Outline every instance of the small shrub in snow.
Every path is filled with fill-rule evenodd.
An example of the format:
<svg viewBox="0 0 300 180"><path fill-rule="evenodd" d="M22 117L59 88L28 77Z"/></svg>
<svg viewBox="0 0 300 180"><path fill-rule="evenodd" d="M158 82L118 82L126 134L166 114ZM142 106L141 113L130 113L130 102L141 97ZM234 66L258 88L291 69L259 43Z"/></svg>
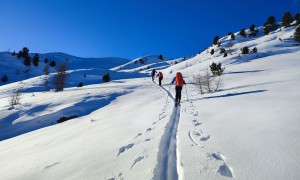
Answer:
<svg viewBox="0 0 300 180"><path fill-rule="evenodd" d="M207 69L205 70L200 72L200 73L193 76L193 83L197 90L202 94L206 93L210 93L217 92L223 84L222 76L216 76L212 75L210 71Z"/></svg>
<svg viewBox="0 0 300 180"><path fill-rule="evenodd" d="M210 66L210 69L213 75L216 76L221 76L223 73L225 69L224 67L223 69L221 63L216 64L216 63L213 62Z"/></svg>
<svg viewBox="0 0 300 180"><path fill-rule="evenodd" d="M79 116L75 115L73 116L64 117L66 116L61 117L58 121L57 119L57 123L61 123L67 121L71 119L77 118Z"/></svg>
<svg viewBox="0 0 300 180"><path fill-rule="evenodd" d="M231 39L234 40L235 40L235 35L233 34L231 34Z"/></svg>
<svg viewBox="0 0 300 180"><path fill-rule="evenodd" d="M5 76L2 76L1 81L4 83L8 81L8 79L7 75L3 75Z"/></svg>
<svg viewBox="0 0 300 180"><path fill-rule="evenodd" d="M164 56L163 55L159 55L159 59L162 60L164 60Z"/></svg>
<svg viewBox="0 0 300 180"><path fill-rule="evenodd" d="M251 50L255 53L257 53L257 48L255 47Z"/></svg>
<svg viewBox="0 0 300 180"><path fill-rule="evenodd" d="M299 25L300 23L300 13L296 13L294 17L295 21L296 21L296 25Z"/></svg>
<svg viewBox="0 0 300 180"><path fill-rule="evenodd" d="M298 42L300 42L300 25L295 29L294 36L295 40Z"/></svg>
<svg viewBox="0 0 300 180"><path fill-rule="evenodd" d="M19 58L23 57L24 58L29 57L29 49L26 47L24 47L21 52L20 50L17 56Z"/></svg>
<svg viewBox="0 0 300 180"><path fill-rule="evenodd" d="M53 59L50 63L51 68L52 67L56 66L56 63Z"/></svg>
<svg viewBox="0 0 300 180"><path fill-rule="evenodd" d="M217 45L220 38L218 37L220 36L215 36L213 42L214 45Z"/></svg>
<svg viewBox="0 0 300 180"><path fill-rule="evenodd" d="M247 37L247 35L245 29L241 29L241 32L240 30L239 35L245 38Z"/></svg>
<svg viewBox="0 0 300 180"><path fill-rule="evenodd" d="M109 82L110 80L110 76L108 72L107 74L103 75L102 80L105 82ZM141 72L141 69L140 70Z"/></svg>
<svg viewBox="0 0 300 180"><path fill-rule="evenodd" d="M16 89L18 90L13 91L13 92L10 97L9 100L9 105L12 107L10 108L14 108L15 105L19 104L19 102L21 98L21 88Z"/></svg>
<svg viewBox="0 0 300 180"><path fill-rule="evenodd" d="M140 58L142 59L139 59L139 61L141 64L145 64L145 63L144 59Z"/></svg>
<svg viewBox="0 0 300 180"><path fill-rule="evenodd" d="M242 54L249 54L249 48L247 47L243 47L242 50Z"/></svg>
<svg viewBox="0 0 300 180"><path fill-rule="evenodd" d="M49 62L48 58L45 58L44 61L45 65L46 64Z"/></svg>
<svg viewBox="0 0 300 180"><path fill-rule="evenodd" d="M264 29L264 35L268 35L270 32L270 28L267 26L265 26Z"/></svg>
<svg viewBox="0 0 300 180"><path fill-rule="evenodd" d="M294 20L290 12L287 12L283 15L282 20L282 26L285 27L289 27L290 25Z"/></svg>
<svg viewBox="0 0 300 180"><path fill-rule="evenodd" d="M222 54L226 52L225 48L221 48L220 51L221 55Z"/></svg>
<svg viewBox="0 0 300 180"><path fill-rule="evenodd" d="M15 56L16 54L15 50L12 54L12 56Z"/></svg>
<svg viewBox="0 0 300 180"><path fill-rule="evenodd" d="M253 24L249 27L250 31L254 32L252 31L255 31L255 24Z"/></svg>
<svg viewBox="0 0 300 180"><path fill-rule="evenodd" d="M211 50L210 54L213 55L214 53L214 49L211 49Z"/></svg>
<svg viewBox="0 0 300 180"><path fill-rule="evenodd" d="M228 55L226 51L223 56L224 57L228 57L226 56Z"/></svg>
<svg viewBox="0 0 300 180"><path fill-rule="evenodd" d="M40 55L36 54L35 55L33 58L33 64L34 66L38 66L39 64L39 56Z"/></svg>
<svg viewBox="0 0 300 180"><path fill-rule="evenodd" d="M24 65L26 66L30 66L31 64L31 60L30 56L26 56L24 60Z"/></svg>
<svg viewBox="0 0 300 180"><path fill-rule="evenodd" d="M46 65L43 70L44 75L49 75L49 67L50 66Z"/></svg>
<svg viewBox="0 0 300 180"><path fill-rule="evenodd" d="M79 87L83 87L83 83L81 82L76 86Z"/></svg>
<svg viewBox="0 0 300 180"><path fill-rule="evenodd" d="M66 70L67 70L66 62L62 62L58 69L57 68L57 73L55 79L55 88L57 92L59 91L63 91L64 87L65 87L65 83L67 76Z"/></svg>
<svg viewBox="0 0 300 180"><path fill-rule="evenodd" d="M229 31L228 36L230 36L234 33L230 32Z"/></svg>
<svg viewBox="0 0 300 180"><path fill-rule="evenodd" d="M269 16L266 23L264 23L264 27L268 27L270 31L273 30L275 30L279 28L279 26L276 22L276 18L274 16L270 16L270 18Z"/></svg>

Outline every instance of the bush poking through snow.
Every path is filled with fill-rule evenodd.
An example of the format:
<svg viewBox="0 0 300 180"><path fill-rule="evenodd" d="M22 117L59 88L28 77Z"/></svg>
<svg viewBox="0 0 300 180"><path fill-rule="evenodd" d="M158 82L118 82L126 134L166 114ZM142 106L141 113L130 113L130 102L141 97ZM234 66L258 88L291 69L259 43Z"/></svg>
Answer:
<svg viewBox="0 0 300 180"><path fill-rule="evenodd" d="M81 82L76 86L79 87L83 87L83 83Z"/></svg>
<svg viewBox="0 0 300 180"><path fill-rule="evenodd" d="M61 117L58 121L57 119L57 123L61 123L67 121L71 119L77 118L79 116L75 115L73 116L64 117L66 116Z"/></svg>
<svg viewBox="0 0 300 180"><path fill-rule="evenodd" d="M249 54L249 48L247 47L243 47L242 50L242 54Z"/></svg>
<svg viewBox="0 0 300 180"><path fill-rule="evenodd" d="M223 84L222 76L215 76L207 69L205 70L200 72L200 73L193 76L193 81L194 85L199 92L199 93L203 94L206 93L210 93L217 92Z"/></svg>
<svg viewBox="0 0 300 180"><path fill-rule="evenodd" d="M257 48L255 46L252 50L253 53L257 53Z"/></svg>
<svg viewBox="0 0 300 180"><path fill-rule="evenodd" d="M159 59L162 60L164 60L164 56L163 55L159 55Z"/></svg>
<svg viewBox="0 0 300 180"><path fill-rule="evenodd" d="M220 37L219 39L219 36L215 36L213 42L214 45L217 45L219 41Z"/></svg>
<svg viewBox="0 0 300 180"><path fill-rule="evenodd" d="M8 81L8 78L6 74L1 78L2 83L3 82L4 83Z"/></svg>
<svg viewBox="0 0 300 180"><path fill-rule="evenodd" d="M110 76L108 72L107 74L103 75L102 79L104 83L105 82L109 82L110 80Z"/></svg>
<svg viewBox="0 0 300 180"><path fill-rule="evenodd" d="M233 34L231 34L231 40L235 40L235 35Z"/></svg>
<svg viewBox="0 0 300 180"><path fill-rule="evenodd" d="M300 23L300 13L296 13L294 17L295 21L296 21L296 25L299 25Z"/></svg>
<svg viewBox="0 0 300 180"><path fill-rule="evenodd" d="M298 42L300 42L300 25L295 29L294 36L295 40Z"/></svg>
<svg viewBox="0 0 300 180"><path fill-rule="evenodd" d="M225 69L224 67L223 69L221 63L216 64L216 63L213 62L210 66L210 69L214 76L221 76L223 73Z"/></svg>
<svg viewBox="0 0 300 180"><path fill-rule="evenodd" d="M13 92L10 97L9 100L9 104L12 109L13 109L15 105L19 104L21 97L21 90L23 89L19 88L17 90L13 91Z"/></svg>
<svg viewBox="0 0 300 180"><path fill-rule="evenodd" d="M291 22L292 24L294 20L290 12L287 12L283 15L282 20L282 25L283 27L287 27L291 26Z"/></svg>
<svg viewBox="0 0 300 180"><path fill-rule="evenodd" d="M226 56L228 55L226 51L223 56L224 57L228 57Z"/></svg>
<svg viewBox="0 0 300 180"><path fill-rule="evenodd" d="M39 56L40 55L36 54L35 55L33 58L33 64L34 66L38 66L39 64Z"/></svg>
<svg viewBox="0 0 300 180"><path fill-rule="evenodd" d="M213 55L214 53L214 49L211 49L211 50L210 54Z"/></svg>
<svg viewBox="0 0 300 180"><path fill-rule="evenodd" d="M274 16L270 16L270 18L269 16L266 23L264 23L264 27L266 28L267 27L269 31L278 29L279 27L279 26L276 22L276 20Z"/></svg>
<svg viewBox="0 0 300 180"><path fill-rule="evenodd" d="M220 54L224 54L226 52L225 48L221 48L220 50Z"/></svg>
<svg viewBox="0 0 300 180"><path fill-rule="evenodd" d="M65 84L65 83L67 76L66 70L67 70L66 62L62 62L58 69L57 68L57 73L55 79L55 86L56 92L61 91L63 91Z"/></svg>
<svg viewBox="0 0 300 180"><path fill-rule="evenodd" d="M245 29L241 29L241 32L240 30L239 35L245 38L247 37L247 35Z"/></svg>
<svg viewBox="0 0 300 180"><path fill-rule="evenodd" d="M53 59L50 63L51 68L52 67L56 66L56 63Z"/></svg>

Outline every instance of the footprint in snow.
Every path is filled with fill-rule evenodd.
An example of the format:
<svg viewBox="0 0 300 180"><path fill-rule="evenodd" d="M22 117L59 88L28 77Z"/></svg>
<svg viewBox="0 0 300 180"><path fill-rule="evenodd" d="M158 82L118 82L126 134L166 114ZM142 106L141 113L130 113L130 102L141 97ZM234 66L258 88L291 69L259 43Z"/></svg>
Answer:
<svg viewBox="0 0 300 180"><path fill-rule="evenodd" d="M145 142L150 141L151 141L151 138L146 139L144 140Z"/></svg>
<svg viewBox="0 0 300 180"><path fill-rule="evenodd" d="M223 176L230 177L232 178L233 176L233 171L231 167L230 167L225 163L219 167L218 173Z"/></svg>
<svg viewBox="0 0 300 180"><path fill-rule="evenodd" d="M200 138L201 141L208 141L206 140L210 139L210 135L208 135L208 136Z"/></svg>
<svg viewBox="0 0 300 180"><path fill-rule="evenodd" d="M216 160L225 160L225 158L221 153L215 152L210 155L210 156L214 158Z"/></svg>
<svg viewBox="0 0 300 180"><path fill-rule="evenodd" d="M141 156L137 158L134 160L134 162L131 167L130 170L134 167L134 165L144 159L144 156Z"/></svg>
<svg viewBox="0 0 300 180"><path fill-rule="evenodd" d="M117 156L117 157L122 153L123 153L127 150L133 147L135 145L132 143L130 144L129 144L120 148L119 147L119 152Z"/></svg>
<svg viewBox="0 0 300 180"><path fill-rule="evenodd" d="M134 137L134 139L142 135L142 133L138 133L136 137Z"/></svg>

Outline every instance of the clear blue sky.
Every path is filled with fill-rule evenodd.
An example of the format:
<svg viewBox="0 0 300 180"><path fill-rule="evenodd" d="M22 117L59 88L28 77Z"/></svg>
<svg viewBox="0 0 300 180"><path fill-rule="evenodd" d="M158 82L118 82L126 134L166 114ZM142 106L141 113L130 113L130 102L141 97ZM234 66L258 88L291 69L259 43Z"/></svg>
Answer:
<svg viewBox="0 0 300 180"><path fill-rule="evenodd" d="M289 11L293 14L300 11L300 0L226 0L146 0L24 0L0 0L0 51L18 51L26 45L32 52L44 53L49 52L63 52L82 57L122 57L132 59L147 54L163 54L170 58L174 58L194 54L211 45L214 35L223 36L229 32L236 32L243 28L248 28L252 23L259 27L266 21L267 17L273 15L280 22L284 12Z"/></svg>

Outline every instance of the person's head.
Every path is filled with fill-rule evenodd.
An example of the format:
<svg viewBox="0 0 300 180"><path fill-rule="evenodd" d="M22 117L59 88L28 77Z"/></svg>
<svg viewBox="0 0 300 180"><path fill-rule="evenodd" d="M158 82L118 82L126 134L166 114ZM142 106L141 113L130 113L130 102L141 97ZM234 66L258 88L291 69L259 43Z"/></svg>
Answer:
<svg viewBox="0 0 300 180"><path fill-rule="evenodd" d="M181 72L177 72L176 74L176 78L177 76L181 76L182 78L182 76Z"/></svg>

